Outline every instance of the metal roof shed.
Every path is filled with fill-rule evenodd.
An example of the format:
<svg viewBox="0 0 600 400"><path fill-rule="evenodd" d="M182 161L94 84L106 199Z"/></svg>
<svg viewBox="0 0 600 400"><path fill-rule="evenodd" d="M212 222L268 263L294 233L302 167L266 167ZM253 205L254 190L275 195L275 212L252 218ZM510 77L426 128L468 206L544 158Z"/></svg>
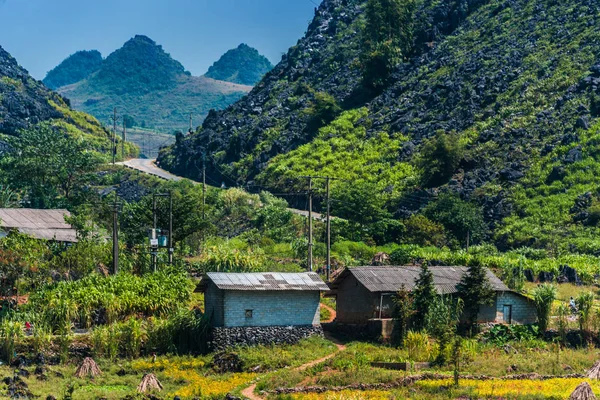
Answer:
<svg viewBox="0 0 600 400"><path fill-rule="evenodd" d="M256 326L303 326L319 324L319 315L320 293L329 290L327 286L316 273L232 273L210 272L205 275L200 282L199 289L205 293L205 311L211 318L214 326L234 327L239 326L251 327Z"/></svg>

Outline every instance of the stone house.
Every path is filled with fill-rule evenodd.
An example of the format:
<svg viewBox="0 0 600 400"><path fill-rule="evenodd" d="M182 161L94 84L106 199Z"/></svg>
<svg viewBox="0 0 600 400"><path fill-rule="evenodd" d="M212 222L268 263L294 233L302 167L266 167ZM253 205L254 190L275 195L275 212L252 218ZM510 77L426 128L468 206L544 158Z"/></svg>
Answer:
<svg viewBox="0 0 600 400"><path fill-rule="evenodd" d="M330 285L331 291L325 295L336 297L337 307L337 313L336 322L344 324L369 324L369 321L391 319L393 310L393 296L403 287L409 291L413 289L420 271L420 266L374 266L349 268L343 271ZM496 276L486 268L488 278L496 294L493 306L482 306L479 311L478 322L529 324L536 322L537 318L535 306L532 300L525 296L511 290ZM467 272L468 267L453 267L435 266L429 268L433 275L434 285L440 295L454 295L457 291L456 286Z"/></svg>
<svg viewBox="0 0 600 400"><path fill-rule="evenodd" d="M209 272L201 280L198 289L204 293L205 313L210 320L213 328L213 349L223 349L232 346L277 343L294 343L301 339L315 334L319 335L323 334L320 324L320 293L330 290L317 273L231 273Z"/></svg>
<svg viewBox="0 0 600 400"><path fill-rule="evenodd" d="M201 289L205 294L205 312L211 319L213 326L218 327L294 326L302 326L317 325L321 322L319 309L321 292L330 290L317 273L230 273L210 272L201 280Z"/></svg>

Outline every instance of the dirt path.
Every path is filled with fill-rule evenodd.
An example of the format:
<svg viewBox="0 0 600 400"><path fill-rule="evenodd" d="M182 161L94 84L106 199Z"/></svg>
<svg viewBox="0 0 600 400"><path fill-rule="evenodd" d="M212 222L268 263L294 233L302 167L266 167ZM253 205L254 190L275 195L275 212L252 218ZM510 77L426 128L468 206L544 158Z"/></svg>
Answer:
<svg viewBox="0 0 600 400"><path fill-rule="evenodd" d="M316 360L314 360L294 368L295 371L302 371L319 364L324 362L332 358L340 352L346 349L346 346L327 334L326 333L326 338L331 341L336 345L337 349L336 351L326 356ZM257 385L255 382L240 393L246 398L250 400L264 400L264 398L254 393ZM335 315L335 310L332 310L334 317Z"/></svg>
<svg viewBox="0 0 600 400"><path fill-rule="evenodd" d="M329 306L323 303L320 303L320 307L328 310L330 314L330 318L329 319L325 321L321 321L321 323L330 323L334 321L336 317L336 310Z"/></svg>

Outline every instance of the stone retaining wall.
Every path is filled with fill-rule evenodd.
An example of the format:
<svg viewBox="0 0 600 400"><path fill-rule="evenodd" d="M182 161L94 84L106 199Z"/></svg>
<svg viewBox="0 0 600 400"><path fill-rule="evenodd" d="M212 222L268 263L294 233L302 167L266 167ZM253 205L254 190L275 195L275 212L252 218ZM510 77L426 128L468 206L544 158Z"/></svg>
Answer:
<svg viewBox="0 0 600 400"><path fill-rule="evenodd" d="M279 326L257 327L217 327L213 328L211 346L213 350L224 350L231 347L240 346L244 346L276 344L294 344L303 339L316 335L323 336L323 328L319 325L314 326Z"/></svg>

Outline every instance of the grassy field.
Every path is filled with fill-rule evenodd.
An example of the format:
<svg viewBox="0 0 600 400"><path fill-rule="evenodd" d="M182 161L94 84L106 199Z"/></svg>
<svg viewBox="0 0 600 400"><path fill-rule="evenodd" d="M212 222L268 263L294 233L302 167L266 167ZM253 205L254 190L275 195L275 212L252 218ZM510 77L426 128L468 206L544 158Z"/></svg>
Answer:
<svg viewBox="0 0 600 400"><path fill-rule="evenodd" d="M133 360L120 359L115 362L102 359L96 359L103 374L94 378L82 379L74 377L78 365L75 361L62 365L44 367L43 373L39 374L35 366L22 367L21 378L26 384L27 390L36 397L54 396L60 399L65 397L70 392L73 399L118 399L137 395L136 389L145 373L154 373L165 388L159 395L167 399L176 396L183 398L222 398L227 393L246 386L261 374L267 374L271 371L294 367L331 353L335 350L335 346L329 341L319 338L311 338L293 346L261 346L235 350L241 361L241 371L232 373L217 373L212 366L213 354L198 357L184 356L172 356L158 357L155 361L150 357ZM0 366L0 380L15 376L15 370L6 366ZM8 386L3 384L0 391L0 398L7 398Z"/></svg>

